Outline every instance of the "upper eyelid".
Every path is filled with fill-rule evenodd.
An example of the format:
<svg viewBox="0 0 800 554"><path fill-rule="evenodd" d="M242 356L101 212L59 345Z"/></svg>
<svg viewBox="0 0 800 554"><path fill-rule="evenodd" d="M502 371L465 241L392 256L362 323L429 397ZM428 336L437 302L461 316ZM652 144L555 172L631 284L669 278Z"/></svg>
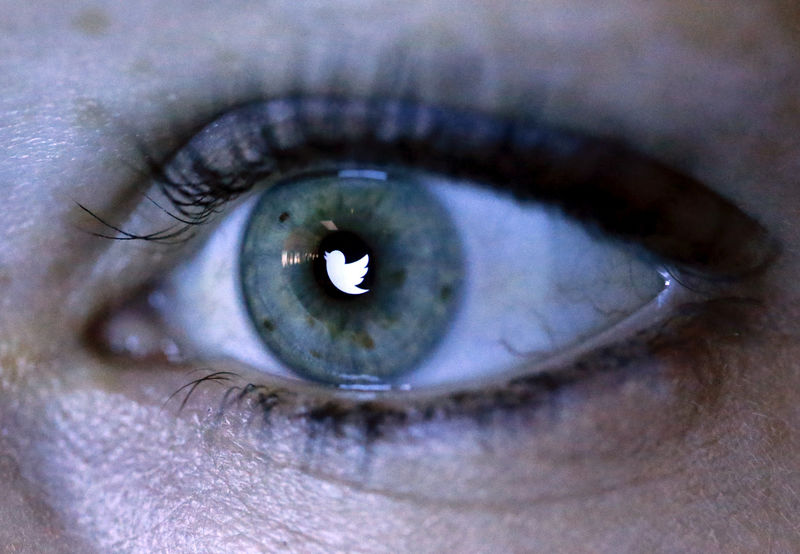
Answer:
<svg viewBox="0 0 800 554"><path fill-rule="evenodd" d="M186 222L201 223L226 202L249 190L257 181L274 173L317 162L400 163L457 176L463 176L512 191L519 198L548 202L614 237L639 244L663 261L707 277L737 277L765 267L777 250L765 227L696 180L615 142L548 127L538 122L508 120L487 115L422 105L411 101L351 99L301 96L249 104L226 112L196 134L155 175L156 185Z"/></svg>

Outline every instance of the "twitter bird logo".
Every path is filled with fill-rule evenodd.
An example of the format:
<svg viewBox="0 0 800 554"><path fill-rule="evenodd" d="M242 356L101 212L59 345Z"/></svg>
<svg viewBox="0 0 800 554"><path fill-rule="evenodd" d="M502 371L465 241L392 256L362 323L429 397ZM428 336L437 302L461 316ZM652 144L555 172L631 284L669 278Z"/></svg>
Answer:
<svg viewBox="0 0 800 554"><path fill-rule="evenodd" d="M344 254L338 250L323 253L326 264L327 275L333 285L342 292L347 294L354 295L366 293L370 289L363 289L356 286L363 282L364 278L368 271L369 255L365 255L360 259L351 263L346 263Z"/></svg>

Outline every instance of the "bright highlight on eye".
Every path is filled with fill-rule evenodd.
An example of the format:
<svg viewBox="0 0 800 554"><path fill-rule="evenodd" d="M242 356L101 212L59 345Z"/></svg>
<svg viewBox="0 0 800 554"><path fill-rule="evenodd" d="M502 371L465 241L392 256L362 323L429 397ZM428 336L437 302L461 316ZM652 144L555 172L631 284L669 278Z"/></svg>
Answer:
<svg viewBox="0 0 800 554"><path fill-rule="evenodd" d="M372 289L359 287L363 282L369 271L369 255L365 254L360 258L354 261L348 263L344 253L339 250L333 250L332 252L322 249L327 279L325 282L331 284L340 292L349 295L356 295L365 294Z"/></svg>

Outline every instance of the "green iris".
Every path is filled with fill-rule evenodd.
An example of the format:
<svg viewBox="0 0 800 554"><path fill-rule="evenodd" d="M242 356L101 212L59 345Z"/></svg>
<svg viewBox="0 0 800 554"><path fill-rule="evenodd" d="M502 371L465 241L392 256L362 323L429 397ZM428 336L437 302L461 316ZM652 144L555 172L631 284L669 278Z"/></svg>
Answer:
<svg viewBox="0 0 800 554"><path fill-rule="evenodd" d="M261 338L282 362L304 377L339 385L365 385L390 382L419 363L441 338L453 316L463 276L461 242L445 208L413 175L363 171L343 171L293 178L269 188L258 201L247 224L240 257L243 297Z"/></svg>

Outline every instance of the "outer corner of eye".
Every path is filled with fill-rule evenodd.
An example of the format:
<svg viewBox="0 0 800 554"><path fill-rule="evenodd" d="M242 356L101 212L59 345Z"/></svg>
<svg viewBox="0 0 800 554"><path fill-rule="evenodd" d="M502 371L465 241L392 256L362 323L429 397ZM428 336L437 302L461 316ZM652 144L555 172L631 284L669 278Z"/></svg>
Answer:
<svg viewBox="0 0 800 554"><path fill-rule="evenodd" d="M201 360L233 359L267 375L317 382L344 388L381 389L451 386L532 370L549 357L565 352L634 315L666 290L665 275L630 250L589 234L583 226L540 204L519 201L491 189L428 174L366 168L301 174L277 183L247 199L219 223L200 250L166 275L148 296L148 306L157 312L162 326L181 351ZM122 311L108 318L116 342L125 346L127 332L145 334L140 327L127 325Z"/></svg>

